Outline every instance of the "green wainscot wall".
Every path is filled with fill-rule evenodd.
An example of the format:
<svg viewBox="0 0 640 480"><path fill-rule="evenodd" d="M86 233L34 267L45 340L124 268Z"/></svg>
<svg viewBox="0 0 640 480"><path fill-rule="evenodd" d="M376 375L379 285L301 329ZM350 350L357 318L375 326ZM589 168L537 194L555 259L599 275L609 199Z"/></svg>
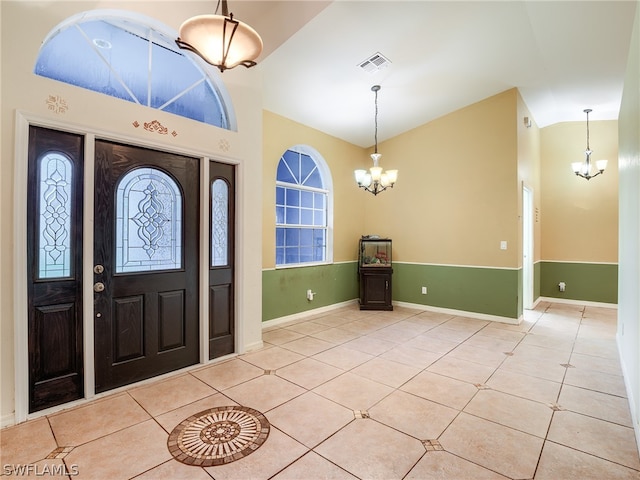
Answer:
<svg viewBox="0 0 640 480"><path fill-rule="evenodd" d="M358 298L357 262L340 263L325 265L277 269L273 270L263 270L262 275L262 320L265 321L347 301ZM315 294L314 300L309 302L306 298L306 292L310 288Z"/></svg>
<svg viewBox="0 0 640 480"><path fill-rule="evenodd" d="M522 271L517 269L502 269L395 263L393 277L393 300L399 301L510 318L517 319L522 312L522 302L518 294L522 281ZM422 286L427 286L427 295L421 294Z"/></svg>
<svg viewBox="0 0 640 480"><path fill-rule="evenodd" d="M540 295L544 297L617 304L618 300L618 264L604 264L557 262L549 262L541 261L540 266ZM566 284L566 292L560 292L558 286L561 281Z"/></svg>

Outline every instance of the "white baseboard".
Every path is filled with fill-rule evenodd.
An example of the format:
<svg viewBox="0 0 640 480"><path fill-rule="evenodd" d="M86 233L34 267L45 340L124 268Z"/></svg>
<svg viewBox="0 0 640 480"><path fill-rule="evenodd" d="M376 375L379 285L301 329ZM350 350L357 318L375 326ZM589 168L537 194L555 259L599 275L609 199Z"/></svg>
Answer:
<svg viewBox="0 0 640 480"><path fill-rule="evenodd" d="M356 299L346 301L302 312L277 318L262 322L262 329L264 329L288 323L298 320L306 318L310 316L324 313L357 303L358 299Z"/></svg>
<svg viewBox="0 0 640 480"><path fill-rule="evenodd" d="M593 307L608 308L617 309L618 305L613 303L597 302L588 301L580 300L567 299L551 297L539 297L538 301L544 301L552 303L559 303L573 305L581 305Z"/></svg>
<svg viewBox="0 0 640 480"><path fill-rule="evenodd" d="M258 350L264 347L264 343L262 341L258 341L247 345L245 347L243 353L252 352L250 351Z"/></svg>
<svg viewBox="0 0 640 480"><path fill-rule="evenodd" d="M630 410L631 417L638 449L640 452L640 419L636 410L637 406L635 401L634 392L628 380L629 375L622 357L620 343L620 336L616 334L616 341L620 358L619 359L622 370L624 383Z"/></svg>
<svg viewBox="0 0 640 480"><path fill-rule="evenodd" d="M12 413L11 414L3 415L0 419L0 428L4 428L10 426L15 425L15 415L16 414Z"/></svg>
<svg viewBox="0 0 640 480"><path fill-rule="evenodd" d="M415 309L440 313L450 314L452 315L478 319L514 325L519 325L523 319L523 315L516 319L516 318L505 317L474 312L438 307L427 305L404 302L393 302L393 304L398 306Z"/></svg>

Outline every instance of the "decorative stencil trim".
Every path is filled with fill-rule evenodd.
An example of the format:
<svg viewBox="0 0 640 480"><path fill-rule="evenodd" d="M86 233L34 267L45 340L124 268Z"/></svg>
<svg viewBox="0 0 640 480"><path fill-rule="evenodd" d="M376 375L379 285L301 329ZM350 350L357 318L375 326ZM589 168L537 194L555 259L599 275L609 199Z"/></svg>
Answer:
<svg viewBox="0 0 640 480"><path fill-rule="evenodd" d="M162 125L159 121L155 120L151 121L153 122L145 122L144 125L144 129L151 132L155 132L162 135L167 135L168 133L168 129Z"/></svg>
<svg viewBox="0 0 640 480"><path fill-rule="evenodd" d="M68 106L65 99L57 95L48 95L46 100L47 108L55 113L60 114L64 114L68 110Z"/></svg>
<svg viewBox="0 0 640 480"><path fill-rule="evenodd" d="M154 120L150 122L143 122L143 128L148 131L153 133L157 133L161 135L168 135L169 131L167 127L163 126L158 120ZM132 124L134 128L139 128L141 124L136 119ZM170 134L175 138L178 134L174 129Z"/></svg>
<svg viewBox="0 0 640 480"><path fill-rule="evenodd" d="M225 139L220 139L218 145L219 149L222 151L227 152L229 151L231 146L229 141Z"/></svg>
<svg viewBox="0 0 640 480"><path fill-rule="evenodd" d="M261 413L251 408L238 406L223 406L209 409L188 417L173 429L168 439L167 445L172 456L177 460L188 465L207 467L227 464L245 457L259 448L267 439L270 429L270 425L265 416Z"/></svg>

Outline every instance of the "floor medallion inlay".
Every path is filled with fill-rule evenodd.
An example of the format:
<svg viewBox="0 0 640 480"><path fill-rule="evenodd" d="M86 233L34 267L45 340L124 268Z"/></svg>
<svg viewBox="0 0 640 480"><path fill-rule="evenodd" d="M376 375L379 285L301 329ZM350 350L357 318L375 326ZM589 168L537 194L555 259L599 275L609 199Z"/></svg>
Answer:
<svg viewBox="0 0 640 480"><path fill-rule="evenodd" d="M257 450L267 439L270 429L270 425L265 416L261 413L251 408L238 406L224 406L209 409L191 416L175 427L168 439L168 449L175 459L185 464L205 467L226 464L241 459Z"/></svg>

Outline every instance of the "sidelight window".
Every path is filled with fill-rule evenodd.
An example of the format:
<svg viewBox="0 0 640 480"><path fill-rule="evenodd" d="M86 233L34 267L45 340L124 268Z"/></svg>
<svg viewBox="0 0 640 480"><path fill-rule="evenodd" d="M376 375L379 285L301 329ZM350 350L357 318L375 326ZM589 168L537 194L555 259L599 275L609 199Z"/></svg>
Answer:
<svg viewBox="0 0 640 480"><path fill-rule="evenodd" d="M228 252L229 246L229 227L228 223L229 201L229 187L226 181L221 179L217 179L212 183L211 190L211 266L215 267L226 266L229 264Z"/></svg>
<svg viewBox="0 0 640 480"><path fill-rule="evenodd" d="M39 173L39 230L38 253L38 279L64 278L71 276L71 254L72 190L72 163L67 157L59 153L49 153L40 160Z"/></svg>

